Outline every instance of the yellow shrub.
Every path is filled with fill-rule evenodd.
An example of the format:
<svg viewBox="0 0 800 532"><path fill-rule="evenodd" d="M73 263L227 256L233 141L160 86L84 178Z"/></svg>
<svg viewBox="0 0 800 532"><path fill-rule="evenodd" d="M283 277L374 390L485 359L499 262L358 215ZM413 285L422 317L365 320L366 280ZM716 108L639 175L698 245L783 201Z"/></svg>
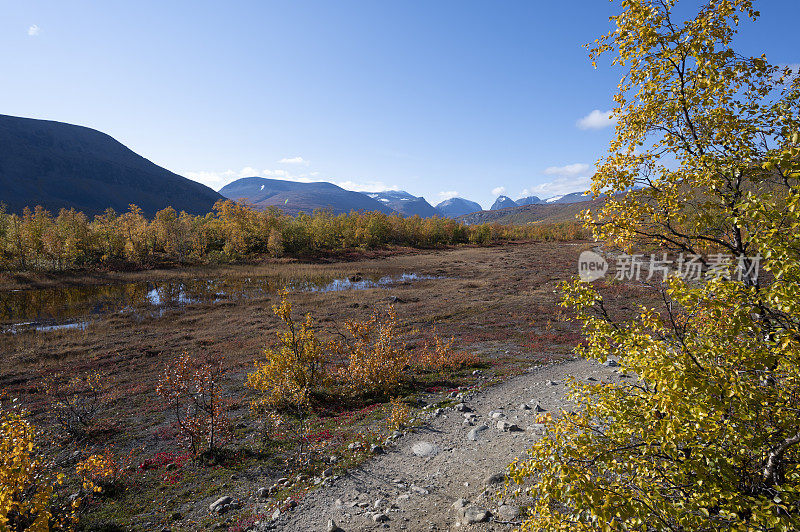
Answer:
<svg viewBox="0 0 800 532"><path fill-rule="evenodd" d="M348 357L348 366L342 369L341 376L349 389L354 392L369 392L388 393L398 388L404 379L411 357L404 343L398 341L397 318L394 310L391 306L385 315L375 314L368 320L361 322L349 320L345 324L350 337L337 344L337 350Z"/></svg>
<svg viewBox="0 0 800 532"><path fill-rule="evenodd" d="M421 352L416 359L416 365L426 370L433 371L440 371L450 369L456 369L474 364L478 362L477 358L462 351L454 351L452 347L455 341L455 337L451 337L445 341L441 337L437 335L434 328L433 338L426 342Z"/></svg>
<svg viewBox="0 0 800 532"><path fill-rule="evenodd" d="M273 306L273 310L285 325L288 330L278 334L278 343L275 347L264 349L265 361L255 361L256 370L248 375L246 385L250 388L257 391L261 394L250 406L255 410L288 407L303 409L308 405L312 391L324 383L324 368L325 356L323 345L317 338L313 330L313 321L310 313L306 315L305 320L298 324L292 317L292 306L288 299L288 291L283 290L279 304Z"/></svg>
<svg viewBox="0 0 800 532"><path fill-rule="evenodd" d="M389 414L386 421L388 427L390 431L395 431L400 429L407 425L411 416L410 408L398 397L395 397L391 399L389 407Z"/></svg>
<svg viewBox="0 0 800 532"><path fill-rule="evenodd" d="M35 455L37 446L35 430L23 416L16 412L1 412L0 417L0 530L26 530L36 532L48 531L51 514L49 505L53 490L51 481L43 470L42 465Z"/></svg>

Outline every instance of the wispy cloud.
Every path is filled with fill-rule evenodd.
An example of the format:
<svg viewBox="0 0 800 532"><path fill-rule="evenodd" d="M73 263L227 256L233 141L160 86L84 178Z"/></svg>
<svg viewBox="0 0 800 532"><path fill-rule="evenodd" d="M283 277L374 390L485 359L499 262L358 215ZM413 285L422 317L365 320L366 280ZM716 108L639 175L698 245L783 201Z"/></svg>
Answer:
<svg viewBox="0 0 800 532"><path fill-rule="evenodd" d="M491 192L493 196L499 196L504 194L506 190L507 189L503 186L500 186L493 188Z"/></svg>
<svg viewBox="0 0 800 532"><path fill-rule="evenodd" d="M188 178L206 185L216 190L238 179L248 177L262 177L297 182L307 183L323 181L328 181L348 190L363 192L364 191L371 191L375 192L389 190L399 190L398 185L389 185L379 180L338 180L334 178L324 179L317 171L296 173L285 169L267 169L259 170L251 166L247 166L239 170L228 170L216 172L212 171L187 171L181 174Z"/></svg>
<svg viewBox="0 0 800 532"><path fill-rule="evenodd" d="M577 121L577 127L582 130L601 129L615 125L618 121L617 117L614 117L612 111L603 111L596 109Z"/></svg>
<svg viewBox="0 0 800 532"><path fill-rule="evenodd" d="M39 35L41 30L39 26L35 24L34 24L30 26L29 25L27 32L28 36L33 36L31 37L37 36Z"/></svg>
<svg viewBox="0 0 800 532"><path fill-rule="evenodd" d="M518 199L523 197L536 196L545 199L555 196L558 196L574 192L583 192L589 189L591 182L591 177L580 177L574 178L560 177L552 181L543 183L524 189Z"/></svg>
<svg viewBox="0 0 800 532"><path fill-rule="evenodd" d="M578 163L562 166L552 166L547 168L542 172L546 175L550 175L566 177L574 177L582 175L586 175L589 171L590 167L588 164Z"/></svg>
<svg viewBox="0 0 800 532"><path fill-rule="evenodd" d="M396 191L401 189L396 185L388 185L380 181L360 181L362 182L348 180L346 181L338 181L333 183L347 190L362 192L380 192L390 190Z"/></svg>
<svg viewBox="0 0 800 532"><path fill-rule="evenodd" d="M438 195L441 199L441 200L445 200L450 199L459 195L460 194L456 191L442 191L438 193Z"/></svg>
<svg viewBox="0 0 800 532"><path fill-rule="evenodd" d="M309 166L310 162L304 159L300 155L295 157L282 158L278 162L281 164L300 165L305 166Z"/></svg>

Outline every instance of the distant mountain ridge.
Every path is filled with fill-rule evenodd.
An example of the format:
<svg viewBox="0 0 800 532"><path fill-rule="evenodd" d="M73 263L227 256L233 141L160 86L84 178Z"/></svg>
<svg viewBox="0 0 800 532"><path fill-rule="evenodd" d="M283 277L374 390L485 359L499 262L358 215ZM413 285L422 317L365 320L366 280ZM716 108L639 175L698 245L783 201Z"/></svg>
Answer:
<svg viewBox="0 0 800 532"><path fill-rule="evenodd" d="M220 192L224 197L235 200L243 200L257 208L265 209L269 207L276 207L289 214L296 214L300 212L312 213L318 209L329 209L335 214L349 213L353 211L377 211L389 214L393 210L381 202L362 193L346 190L334 184L326 182L307 183L272 179L260 177L245 177L237 180L223 187Z"/></svg>
<svg viewBox="0 0 800 532"><path fill-rule="evenodd" d="M497 210L519 206L516 202L507 196L501 195L496 200L490 208L490 210Z"/></svg>
<svg viewBox="0 0 800 532"><path fill-rule="evenodd" d="M149 217L167 206L194 214L204 214L212 210L214 203L223 197L210 188L169 171L138 155L108 135L89 128L59 122L0 115L0 203L4 203L10 212L21 212L24 207L40 205L56 213L62 208L74 208L90 215L101 213L110 207L119 212L127 211L130 204L137 204Z"/></svg>
<svg viewBox="0 0 800 532"><path fill-rule="evenodd" d="M405 216L419 216L424 218L442 215L439 211L431 205L422 197L416 197L402 190L400 191L364 192L364 194L383 203L395 211Z"/></svg>
<svg viewBox="0 0 800 532"><path fill-rule="evenodd" d="M458 197L454 197L437 204L436 208L443 216L453 218L475 212L481 211L482 207L478 203Z"/></svg>

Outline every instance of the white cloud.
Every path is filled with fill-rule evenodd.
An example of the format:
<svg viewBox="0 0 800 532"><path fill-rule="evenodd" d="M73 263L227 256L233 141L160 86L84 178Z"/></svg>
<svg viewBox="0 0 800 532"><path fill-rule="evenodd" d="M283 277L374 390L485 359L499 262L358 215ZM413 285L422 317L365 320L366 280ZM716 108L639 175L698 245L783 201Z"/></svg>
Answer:
<svg viewBox="0 0 800 532"><path fill-rule="evenodd" d="M612 110L607 111L603 111L596 109L577 121L577 127L582 130L597 129L601 129L612 126L617 123L618 118L613 116Z"/></svg>
<svg viewBox="0 0 800 532"><path fill-rule="evenodd" d="M441 200L445 200L450 199L459 195L460 194L456 191L442 191L438 193L438 195L441 199Z"/></svg>
<svg viewBox="0 0 800 532"><path fill-rule="evenodd" d="M30 36L37 36L39 35L41 30L39 26L35 24L32 25L28 27L27 34Z"/></svg>
<svg viewBox="0 0 800 532"><path fill-rule="evenodd" d="M278 161L281 164L285 164L298 165L307 166L311 163L300 156L295 157L283 158Z"/></svg>
<svg viewBox="0 0 800 532"><path fill-rule="evenodd" d="M590 168L589 165L581 163L572 164L558 167L556 166L552 166L547 168L542 172L546 175L552 175L566 177L575 177L581 175L586 175Z"/></svg>
<svg viewBox="0 0 800 532"><path fill-rule="evenodd" d="M368 181L358 182L349 180L347 181L333 182L338 186L347 190L362 192L380 192L390 190L396 191L401 189L396 185L387 185L380 181Z"/></svg>
<svg viewBox="0 0 800 532"><path fill-rule="evenodd" d="M566 194L574 192L584 192L590 187L591 181L591 177L580 177L574 178L564 177L560 177L549 182L543 183L524 189L519 197L537 196L542 199Z"/></svg>
<svg viewBox="0 0 800 532"><path fill-rule="evenodd" d="M506 190L504 186L500 186L492 189L492 192L491 190L493 196L499 196L504 194Z"/></svg>
<svg viewBox="0 0 800 532"><path fill-rule="evenodd" d="M306 183L324 181L331 182L345 189L359 192L370 191L401 190L397 185L388 185L380 181L372 180L357 181L353 180L338 181L331 178L327 179L319 177L319 172L296 173L283 169L265 169L260 171L253 167L247 166L238 171L228 170L220 172L204 171L187 171L181 174L188 178L206 185L216 190L238 179L248 177L261 177Z"/></svg>

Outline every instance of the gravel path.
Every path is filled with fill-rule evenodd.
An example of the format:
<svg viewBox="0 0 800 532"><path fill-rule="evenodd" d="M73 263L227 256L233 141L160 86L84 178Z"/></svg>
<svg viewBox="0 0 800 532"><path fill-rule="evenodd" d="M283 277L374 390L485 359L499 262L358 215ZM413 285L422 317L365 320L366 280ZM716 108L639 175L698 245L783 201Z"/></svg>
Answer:
<svg viewBox="0 0 800 532"><path fill-rule="evenodd" d="M570 407L564 398L566 378L573 376L578 380L618 381L621 377L617 370L592 361L576 360L539 368L477 393L463 396L464 405L470 412L457 411L454 407L444 409L424 426L402 436L383 454L312 492L300 502L298 507L266 525L263 529L312 532L332 530L329 519L343 531L370 530L511 530L518 521L515 512L521 501L510 501L504 506L492 496L502 484L501 474L514 458L524 456L526 448L543 434L536 424L537 405L554 415ZM516 425L511 431L498 428L501 422ZM469 414L475 414L471 424L464 421ZM453 506L460 498L462 509ZM475 440L468 437L472 430ZM478 523L467 522L484 518Z"/></svg>

